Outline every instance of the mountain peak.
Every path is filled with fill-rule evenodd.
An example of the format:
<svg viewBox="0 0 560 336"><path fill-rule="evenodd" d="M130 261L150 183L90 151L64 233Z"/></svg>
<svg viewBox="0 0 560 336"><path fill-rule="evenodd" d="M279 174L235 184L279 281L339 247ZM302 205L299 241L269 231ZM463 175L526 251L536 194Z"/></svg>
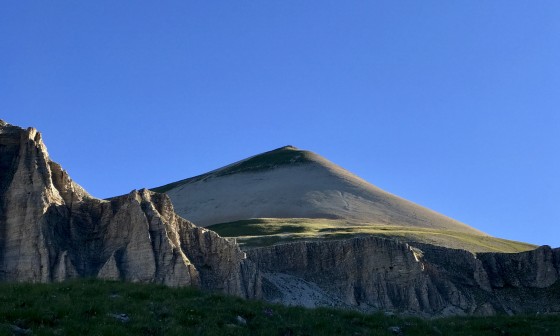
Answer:
<svg viewBox="0 0 560 336"><path fill-rule="evenodd" d="M293 166L315 162L322 159L319 155L309 151L302 150L290 145L288 145L258 154L203 174L152 189L154 191L161 192L165 192L177 186L202 180L207 180L208 178L219 177L241 173L252 173L265 171L286 166Z"/></svg>
<svg viewBox="0 0 560 336"><path fill-rule="evenodd" d="M384 191L319 155L309 151L298 149L292 146L285 146L253 156L198 176L172 183L153 189L155 191L168 193L178 214L203 226L256 218L316 218L344 220L351 223L407 227L444 230L480 235L484 233L459 222Z"/></svg>
<svg viewBox="0 0 560 336"><path fill-rule="evenodd" d="M286 166L292 166L321 161L326 161L322 157L310 151L302 150L290 145L288 145L269 151L258 154L218 169L208 173L215 177L240 173L255 172L264 171Z"/></svg>
<svg viewBox="0 0 560 336"><path fill-rule="evenodd" d="M288 145L278 148L275 150L273 151L284 150L300 150L296 147L291 145Z"/></svg>

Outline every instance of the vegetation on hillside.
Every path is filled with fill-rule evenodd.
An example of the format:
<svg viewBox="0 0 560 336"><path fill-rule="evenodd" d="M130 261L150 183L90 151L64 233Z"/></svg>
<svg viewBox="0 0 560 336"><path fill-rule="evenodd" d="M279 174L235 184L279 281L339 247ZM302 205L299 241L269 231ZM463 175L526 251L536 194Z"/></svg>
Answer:
<svg viewBox="0 0 560 336"><path fill-rule="evenodd" d="M239 173L262 171L289 164L300 164L312 161L315 154L308 151L299 150L291 146L286 146L260 154L216 170L211 172L175 182L151 189L152 191L164 193L174 188L187 183L191 183L205 179L209 177L217 177Z"/></svg>
<svg viewBox="0 0 560 336"><path fill-rule="evenodd" d="M533 316L461 317L427 320L415 318L384 315L380 313L367 315L355 312L329 309L306 309L299 307L288 307L215 294L204 293L192 288L170 288L158 285L109 282L94 280L76 280L69 282L50 284L0 284L0 335L26 334L41 335L399 335L560 335L560 315Z"/></svg>
<svg viewBox="0 0 560 336"><path fill-rule="evenodd" d="M509 253L520 252L535 249L535 245L491 237L453 231L414 227L393 226L380 224L362 223L353 223L343 220L292 218L288 219L268 218L260 218L212 225L208 227L224 237L235 237L240 245L245 248L259 247L300 240L329 239L341 239L364 235L371 235L399 239L406 242L418 242L477 252L505 252Z"/></svg>

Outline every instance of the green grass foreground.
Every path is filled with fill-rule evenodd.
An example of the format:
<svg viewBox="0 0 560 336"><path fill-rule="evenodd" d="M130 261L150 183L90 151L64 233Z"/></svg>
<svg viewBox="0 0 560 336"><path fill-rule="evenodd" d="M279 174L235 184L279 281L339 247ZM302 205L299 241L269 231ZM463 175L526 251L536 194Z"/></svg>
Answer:
<svg viewBox="0 0 560 336"><path fill-rule="evenodd" d="M275 305L257 301L248 301L233 297L207 293L191 288L170 288L157 285L110 282L95 280L77 280L69 282L50 284L0 284L0 335L7 335L224 335L396 335L388 328L399 327L402 335L560 335L560 316L476 317L460 317L429 320L372 314L368 315L355 312L330 309L308 309ZM238 316L247 322L239 321Z"/></svg>

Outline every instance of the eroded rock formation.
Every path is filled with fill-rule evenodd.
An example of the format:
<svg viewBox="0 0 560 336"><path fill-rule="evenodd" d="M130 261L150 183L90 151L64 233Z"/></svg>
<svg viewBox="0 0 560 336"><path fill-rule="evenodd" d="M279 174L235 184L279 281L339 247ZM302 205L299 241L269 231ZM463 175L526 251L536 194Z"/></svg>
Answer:
<svg viewBox="0 0 560 336"><path fill-rule="evenodd" d="M544 246L532 251L517 253L485 253L476 255L468 251L451 249L425 244L410 245L394 240L375 237L362 237L345 240L300 242L248 250L248 257L262 269L265 282L284 289L281 293L269 289L264 291L266 299L289 304L299 304L293 297L311 297L304 304L309 306L328 305L358 308L365 311L398 311L419 316L443 316L461 314L479 314L545 312L560 311L560 298L558 294L560 270L560 250ZM302 286L302 281L317 285L320 291L313 292L313 288ZM278 278L283 280L282 286L278 286Z"/></svg>
<svg viewBox="0 0 560 336"><path fill-rule="evenodd" d="M60 166L50 160L40 134L33 127L26 130L1 122L0 128L0 280L39 282L59 281L76 277L97 277L107 279L160 283L173 286L191 285L245 297L259 297L260 279L258 271L236 244L218 236L213 232L196 226L175 214L171 203L166 195L140 190L107 201L94 198L76 184Z"/></svg>

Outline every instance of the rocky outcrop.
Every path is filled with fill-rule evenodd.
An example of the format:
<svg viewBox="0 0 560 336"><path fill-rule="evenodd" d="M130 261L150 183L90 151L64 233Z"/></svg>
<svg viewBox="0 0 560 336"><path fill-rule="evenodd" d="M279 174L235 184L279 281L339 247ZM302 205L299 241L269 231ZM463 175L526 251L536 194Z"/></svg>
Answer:
<svg viewBox="0 0 560 336"><path fill-rule="evenodd" d="M520 253L511 254L499 253L480 253L476 256L483 262L484 268L488 275L491 286L495 288L513 287L515 288L526 287L545 288L550 286L558 281L560 274L560 249L553 249L548 246L542 246L534 250ZM526 270L531 270L531 272L526 272Z"/></svg>
<svg viewBox="0 0 560 336"><path fill-rule="evenodd" d="M558 282L560 249L553 250L548 247L542 247L533 251L515 254L497 253L486 253L478 256L469 252L424 244L412 245L374 236L335 241L299 242L249 250L248 255L263 271L265 282L275 284L281 291L265 290L265 296L268 300L290 304L300 303L293 299L295 293L304 287L292 278L303 280L309 284L303 294L313 298L302 303L308 306L325 305L356 308L366 311L398 311L409 314L424 316L443 316L461 314L480 314L485 315L498 313L533 312L544 310L560 311L560 298L558 294ZM278 277L285 279L283 286L277 286ZM542 307L543 297L548 297L548 306ZM523 301L511 300L512 297L523 297ZM312 284L318 286L314 293Z"/></svg>
<svg viewBox="0 0 560 336"><path fill-rule="evenodd" d="M430 264L435 276L448 279L457 285L464 292L473 292L477 301L477 309L473 312L490 314L497 312L510 314L519 313L552 312L560 312L560 284L558 280L560 275L560 248L553 249L548 246L542 246L534 250L517 253L484 253L472 254L468 252L427 245L415 244L424 251L424 261Z"/></svg>
<svg viewBox="0 0 560 336"><path fill-rule="evenodd" d="M91 196L72 180L60 166L50 160L40 134L33 127L26 130L1 122L0 128L0 280L39 282L59 281L76 277L94 277L132 281L160 283L173 286L190 285L251 298L260 296L260 274L236 244L220 237L213 232L196 226L175 214L171 203L166 195L140 190L109 200L100 200Z"/></svg>
<svg viewBox="0 0 560 336"><path fill-rule="evenodd" d="M365 311L404 311L408 313L432 315L446 311L459 313L470 309L474 304L472 295L459 291L452 282L432 278L426 268L426 264L422 261L420 252L403 243L393 240L374 237L366 237L335 241L300 242L250 250L247 255L264 271L265 279L277 277L280 273L302 278L309 282L316 284L346 306L358 308ZM282 297L277 295L276 301L287 303ZM337 301L333 305L340 305Z"/></svg>

